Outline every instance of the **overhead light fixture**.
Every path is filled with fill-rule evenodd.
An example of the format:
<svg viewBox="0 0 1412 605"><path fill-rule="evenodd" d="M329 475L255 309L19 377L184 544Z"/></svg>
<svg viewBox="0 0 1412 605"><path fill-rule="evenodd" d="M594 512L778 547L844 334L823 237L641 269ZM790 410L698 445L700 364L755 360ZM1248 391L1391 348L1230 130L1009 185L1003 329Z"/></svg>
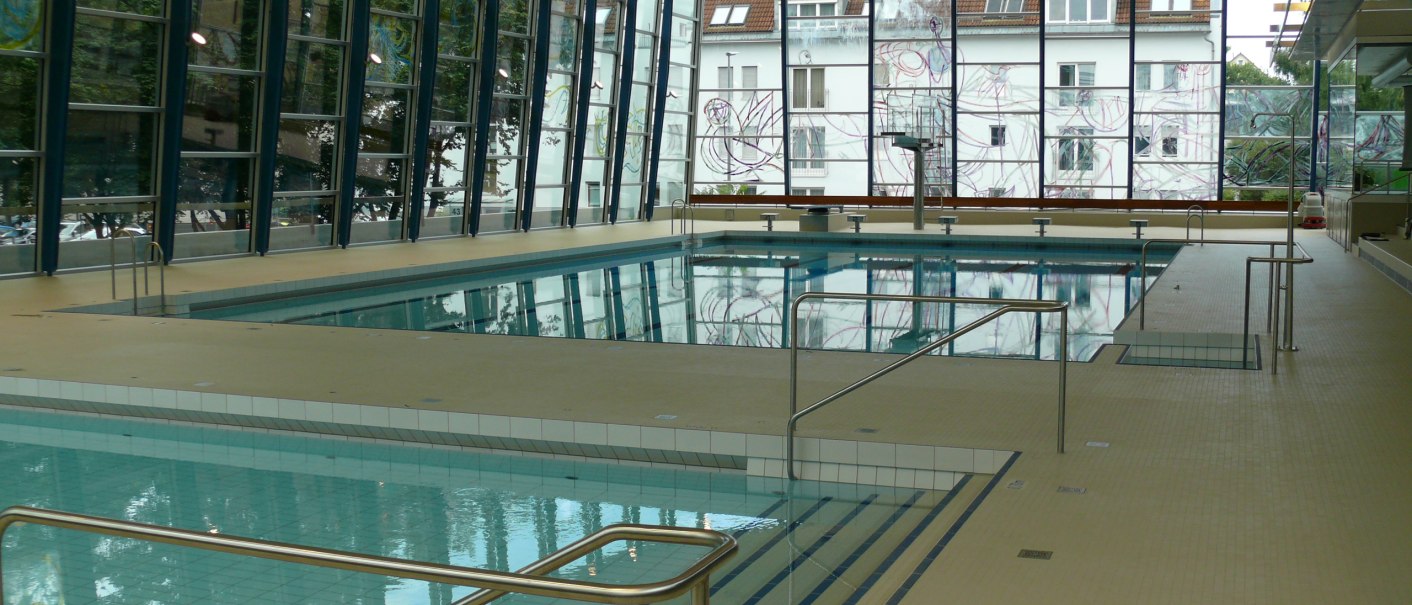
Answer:
<svg viewBox="0 0 1412 605"><path fill-rule="evenodd" d="M681 96L678 94L674 91L668 91L666 95L669 98L678 98Z"/></svg>
<svg viewBox="0 0 1412 605"><path fill-rule="evenodd" d="M381 65L383 62L382 58L376 53L369 53L369 59L373 64Z"/></svg>
<svg viewBox="0 0 1412 605"><path fill-rule="evenodd" d="M509 74L507 70L503 68L500 68L497 70L499 75L503 78L509 78Z"/></svg>
<svg viewBox="0 0 1412 605"><path fill-rule="evenodd" d="M205 45L209 42L203 35L198 32L192 32L190 36L192 41L199 45Z"/></svg>
<svg viewBox="0 0 1412 605"><path fill-rule="evenodd" d="M601 81L595 80L591 83L591 88L599 90L604 89L604 86Z"/></svg>

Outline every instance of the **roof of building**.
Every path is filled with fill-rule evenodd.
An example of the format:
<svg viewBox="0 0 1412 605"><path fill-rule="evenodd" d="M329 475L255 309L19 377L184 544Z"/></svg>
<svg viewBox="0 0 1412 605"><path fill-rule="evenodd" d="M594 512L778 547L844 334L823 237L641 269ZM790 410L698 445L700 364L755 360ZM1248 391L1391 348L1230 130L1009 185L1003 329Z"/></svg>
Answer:
<svg viewBox="0 0 1412 605"><path fill-rule="evenodd" d="M755 33L768 33L776 30L776 0L706 0L703 14L706 34ZM1015 26L1036 26L1040 24L1043 0L1024 0L1022 13L987 13L987 0L956 0L957 13L961 16L956 26L967 28ZM1136 0L1137 24L1210 23L1211 0L1192 0L1192 10L1166 13L1151 13L1152 0ZM716 9L723 7L744 7L747 12L743 23L711 24ZM1131 22L1132 0L1116 0L1115 23L1123 25ZM846 4L840 14L846 16L863 15L867 0L845 0ZM949 8L950 0L919 0L923 6L934 5L938 14L944 14Z"/></svg>

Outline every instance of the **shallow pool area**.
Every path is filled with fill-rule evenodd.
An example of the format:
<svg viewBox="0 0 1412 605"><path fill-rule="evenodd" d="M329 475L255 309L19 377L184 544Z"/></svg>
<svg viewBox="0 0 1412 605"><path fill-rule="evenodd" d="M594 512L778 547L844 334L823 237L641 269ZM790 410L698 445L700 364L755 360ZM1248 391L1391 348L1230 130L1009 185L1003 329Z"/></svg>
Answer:
<svg viewBox="0 0 1412 605"><path fill-rule="evenodd" d="M1070 303L1070 360L1089 360L1107 343L1143 291L1172 259L1172 248L1152 252L1144 283L1139 266L1140 246L1126 241L1038 243L1021 239L958 238L954 242L900 237L881 239L798 239L731 236L704 238L700 246L662 245L607 255L547 259L444 276L228 304L217 302L192 308L190 318L348 327L778 348L788 348L791 337L788 316L789 302L804 292L816 292L1061 300ZM822 301L800 310L799 346L811 349L908 353L993 310L993 306L870 301ZM949 355L1054 359L1058 353L1058 321L1036 313L1018 313L1001 318L937 351Z"/></svg>
<svg viewBox="0 0 1412 605"><path fill-rule="evenodd" d="M902 544L950 502L949 492L780 480L742 475L503 455L7 409L0 424L0 455L14 470L0 475L0 507L25 505L175 527L393 557L503 570L516 570L605 525L626 522L716 529L737 537L742 550L711 580L715 603L841 603L862 594ZM356 603L447 604L472 589L315 568L22 524L4 534L4 603ZM668 579L693 563L704 549L647 542L617 542L560 570L558 576L612 583L632 583ZM498 603L550 603L552 599L511 595Z"/></svg>

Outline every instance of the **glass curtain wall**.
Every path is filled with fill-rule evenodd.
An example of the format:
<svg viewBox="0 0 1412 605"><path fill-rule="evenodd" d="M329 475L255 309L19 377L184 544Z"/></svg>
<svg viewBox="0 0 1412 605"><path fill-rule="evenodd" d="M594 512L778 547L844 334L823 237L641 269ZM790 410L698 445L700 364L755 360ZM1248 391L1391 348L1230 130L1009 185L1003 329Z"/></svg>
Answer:
<svg viewBox="0 0 1412 605"><path fill-rule="evenodd" d="M612 173L610 161L618 96L620 53L619 33L622 29L623 12L617 2L603 0L596 8L594 17L594 45L589 97L588 112L583 118L586 122L583 162L576 224L590 224L606 221L610 194L607 188L613 186L609 181Z"/></svg>
<svg viewBox="0 0 1412 605"><path fill-rule="evenodd" d="M475 92L478 88L479 60L481 53L481 3L477 0L443 0L440 5L438 52L427 153L426 199L424 215L420 217L422 238L465 234L468 229L470 173L477 104Z"/></svg>
<svg viewBox="0 0 1412 605"><path fill-rule="evenodd" d="M1040 196L1040 114L1041 50L1039 37L1042 15L1039 1L1030 0L1025 2L989 3L982 7L970 2L972 10L957 14L955 154L956 158L955 192L960 197L999 197L1032 198Z"/></svg>
<svg viewBox="0 0 1412 605"><path fill-rule="evenodd" d="M341 125L346 105L343 94L348 48L349 15L344 0L291 0L275 172L275 188L270 246L274 250L332 245L338 190L336 160L342 134Z"/></svg>
<svg viewBox="0 0 1412 605"><path fill-rule="evenodd" d="M574 141L573 127L579 91L577 74L580 62L582 19L578 12L582 4L579 0L551 0L549 54L547 63L548 73L540 137L532 225L543 228L560 226L564 224L573 157Z"/></svg>
<svg viewBox="0 0 1412 605"><path fill-rule="evenodd" d="M187 257L243 253L250 251L255 163L258 157L256 130L262 81L262 2L258 0L192 0L192 32L188 38L188 61L176 214L175 254Z"/></svg>
<svg viewBox="0 0 1412 605"><path fill-rule="evenodd" d="M109 262L109 244L96 242L121 231L139 236L139 245L146 245L154 228L154 210L157 193L156 160L161 121L164 62L167 22L165 1L153 0L82 0L77 3L75 21L61 221L59 226L60 268L89 267Z"/></svg>
<svg viewBox="0 0 1412 605"><path fill-rule="evenodd" d="M7 10L0 13L0 116L5 116L0 122L0 275L31 272L35 269L38 175L41 156L40 123L44 68L46 64L45 3L41 0L22 0L7 4Z"/></svg>
<svg viewBox="0 0 1412 605"><path fill-rule="evenodd" d="M496 63L490 77L494 78L490 121L487 136L488 153L485 166L485 179L482 195L480 233L515 230L523 179L523 170L527 144L524 135L527 126L533 43L531 36L535 21L532 13L537 3L530 0L505 0L500 2L496 49Z"/></svg>
<svg viewBox="0 0 1412 605"><path fill-rule="evenodd" d="M1114 199L1127 197L1128 179L1128 129L1131 107L1129 92L1132 57L1130 52L1131 10L1119 12L1114 0L1051 0L1046 13L1042 54L1045 58L1043 122L1046 141L1042 166L1044 181L1043 198Z"/></svg>
<svg viewBox="0 0 1412 605"><path fill-rule="evenodd" d="M895 14L876 12L871 63L873 90L872 194L907 197L914 195L915 167L913 153L893 146L892 137L881 133L899 133L932 139L940 146L924 154L924 196L949 195L954 182L952 159L956 150L950 134L954 125L952 107L956 73L953 37L955 23L950 14L951 0L908 0L897 3L875 3L876 11L895 10Z"/></svg>
<svg viewBox="0 0 1412 605"><path fill-rule="evenodd" d="M415 112L418 83L418 54L421 24L420 0L372 0L368 33L368 53L355 174L351 243L394 240L403 237L409 180L411 173L411 125Z"/></svg>
<svg viewBox="0 0 1412 605"><path fill-rule="evenodd" d="M705 2L701 18L704 29L697 82L698 97L695 103L693 192L706 194L785 194L784 136L785 100L782 82L780 22L775 4L733 5L719 0Z"/></svg>
<svg viewBox="0 0 1412 605"><path fill-rule="evenodd" d="M661 4L659 0L636 0L636 7L633 56L631 75L631 88L628 96L629 104L625 128L619 129L626 133L622 146L622 173L618 191L618 206L615 221L632 221L641 218L644 204L649 202L646 187L649 176L649 150L648 139L651 132L655 88L654 83L657 70L659 19Z"/></svg>
<svg viewBox="0 0 1412 605"><path fill-rule="evenodd" d="M1157 10L1184 8L1178 5L1159 3L1151 10L1142 2L1138 2L1133 84L1135 106L1132 144L1134 198L1197 201L1217 199L1221 175L1221 80L1223 53L1216 53L1215 38L1202 40L1186 32L1219 32L1222 27L1222 0L1193 3L1188 10Z"/></svg>
<svg viewBox="0 0 1412 605"><path fill-rule="evenodd" d="M657 166L657 185L656 200L658 205L668 205L677 200L685 200L689 159L688 137L692 126L693 85L696 81L694 69L698 22L696 15L696 1L674 1L668 27L671 28L667 88L663 109L659 160Z"/></svg>
<svg viewBox="0 0 1412 605"><path fill-rule="evenodd" d="M787 103L786 153L789 166L787 181L791 195L868 195L869 124L870 96L869 88L855 84L868 81L872 51L869 47L869 16L863 8L870 4L859 2L785 0L784 80Z"/></svg>

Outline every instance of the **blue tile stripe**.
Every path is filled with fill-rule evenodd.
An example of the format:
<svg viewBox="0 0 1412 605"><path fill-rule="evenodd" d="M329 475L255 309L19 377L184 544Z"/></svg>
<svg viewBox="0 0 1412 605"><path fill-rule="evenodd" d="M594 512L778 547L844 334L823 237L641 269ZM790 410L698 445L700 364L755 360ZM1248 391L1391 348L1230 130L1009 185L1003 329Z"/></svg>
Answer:
<svg viewBox="0 0 1412 605"><path fill-rule="evenodd" d="M959 531L964 524L1006 474L1020 456L1022 452L1014 452L1002 468L987 484L976 498L961 515L933 549L929 552L887 602L888 605L895 605L901 601Z"/></svg>
<svg viewBox="0 0 1412 605"><path fill-rule="evenodd" d="M823 535L814 541L810 546L795 557L786 568L780 570L772 577L746 601L746 605L752 605L759 602L789 576L816 552L824 546L859 514L876 500L879 495L875 493L870 495L858 504Z"/></svg>
<svg viewBox="0 0 1412 605"><path fill-rule="evenodd" d="M792 531L820 510L826 504L831 501L833 497L823 497L797 519L788 523L785 530L776 534L747 558L739 563L718 582L711 587L711 595L715 594L746 570L767 552L784 539L785 535Z"/></svg>
<svg viewBox="0 0 1412 605"><path fill-rule="evenodd" d="M964 476L928 514L912 530L905 539L900 542L888 556L853 593L844 605L852 605L858 603L863 597L881 578L901 556L916 540L924 529L928 527L940 512L945 509L954 498L956 494L960 492L973 476L968 474Z"/></svg>
<svg viewBox="0 0 1412 605"><path fill-rule="evenodd" d="M757 518L766 518L788 502L786 498L779 499L764 511L754 516ZM753 529L753 525L747 525L738 529L731 533L732 537L739 538Z"/></svg>
<svg viewBox="0 0 1412 605"><path fill-rule="evenodd" d="M882 524L839 565L825 580L820 583L798 605L810 605L819 599L825 591L868 551L879 538L890 530L893 525L927 492L923 491L917 491L905 502Z"/></svg>

